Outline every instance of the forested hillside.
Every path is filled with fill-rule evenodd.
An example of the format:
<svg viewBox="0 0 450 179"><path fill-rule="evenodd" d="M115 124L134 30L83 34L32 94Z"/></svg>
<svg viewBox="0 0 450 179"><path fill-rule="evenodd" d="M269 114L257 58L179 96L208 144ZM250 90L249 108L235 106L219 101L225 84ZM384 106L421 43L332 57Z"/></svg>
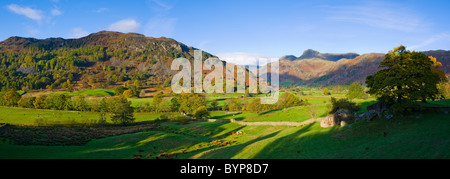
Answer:
<svg viewBox="0 0 450 179"><path fill-rule="evenodd" d="M11 37L0 43L0 88L8 89L12 88L25 90L38 89L79 88L102 88L127 83L163 84L172 75L177 72L170 70L170 65L173 59L184 57L192 61L195 48L187 46L172 39L146 37L139 34L102 31L79 39L73 39L51 38L42 40L33 38ZM203 59L213 56L204 52Z"/></svg>

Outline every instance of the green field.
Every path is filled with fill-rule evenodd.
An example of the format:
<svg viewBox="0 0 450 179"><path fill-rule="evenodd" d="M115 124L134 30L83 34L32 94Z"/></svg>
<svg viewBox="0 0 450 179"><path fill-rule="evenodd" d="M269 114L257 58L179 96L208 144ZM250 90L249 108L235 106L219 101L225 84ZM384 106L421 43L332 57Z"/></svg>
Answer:
<svg viewBox="0 0 450 179"><path fill-rule="evenodd" d="M35 145L26 146L13 144L8 140L4 139L0 140L0 158L94 158L98 159L119 158L146 158L150 159L161 158L198 158L215 159L238 158L285 158L289 159L304 158L450 158L450 115L442 113L415 113L389 120L381 119L370 122L362 121L343 127L321 128L318 122L301 127L275 126L244 126L233 123L207 122L195 122L183 123L166 121L158 123L157 127L144 131L99 138L94 138L84 145L51 146ZM61 111L0 107L0 123L8 123L14 125L34 125L37 119L45 119L54 123L67 124L99 119L99 114L94 112ZM296 106L291 108L267 111L259 113L239 112L211 111L210 119L234 119L247 122L278 121L302 122L311 118L308 111L308 106ZM330 97L317 93L312 95L298 96L316 107L318 117L326 117L330 104ZM135 122L150 122L160 117L162 113L134 112ZM220 106L224 104L225 99L232 97L241 97L216 94L207 97L208 102L217 99ZM147 102L151 103L153 98L135 98L130 100L133 106L140 106ZM450 99L440 101L430 101L427 105L434 107L449 107ZM363 100L354 100L363 107L360 112L365 111L365 107L376 102L373 98ZM242 131L242 135L231 135L237 131ZM180 115L179 112L165 115L173 116ZM334 97L341 98L345 95L332 95Z"/></svg>
<svg viewBox="0 0 450 179"><path fill-rule="evenodd" d="M350 127L321 128L317 123L301 127L245 126L229 123L192 122L186 125L181 125L170 122L161 124L163 129L104 138L94 140L83 146L23 146L0 143L0 158L132 158L136 155L141 155L145 158L156 158L161 152L174 154L175 158L289 158L433 158L449 158L450 141L448 137L450 133L450 119L448 115L436 114L425 114L418 118L413 115L391 120L380 120L369 123L362 121L354 124ZM232 145L219 147L209 144L215 139L235 141ZM229 134L231 131L243 131L243 135L238 137Z"/></svg>
<svg viewBox="0 0 450 179"><path fill-rule="evenodd" d="M23 124L26 125L33 125L36 119L42 119L60 123L63 124L73 122L84 122L90 120L99 120L99 113L93 112L67 111L50 110L42 109L13 108L0 106L0 113L2 114L0 118L0 123L7 123L17 125ZM153 121L161 115L160 113L146 112L141 112L139 113L135 113L135 122ZM111 122L107 114L107 122Z"/></svg>
<svg viewBox="0 0 450 179"><path fill-rule="evenodd" d="M71 95L75 96L79 95L96 96L100 97L109 96L114 96L115 94L113 90L101 89L87 89L89 90L84 90L76 92L63 92L63 94Z"/></svg>
<svg viewBox="0 0 450 179"><path fill-rule="evenodd" d="M6 107L0 107L0 114L2 114L0 117L0 123L6 123L20 125L18 124L32 125L36 119L40 119L57 120L63 123L68 122L73 120L78 121L93 119L98 119L98 114L94 112L89 112L67 111L59 111L55 110L37 109L18 108Z"/></svg>

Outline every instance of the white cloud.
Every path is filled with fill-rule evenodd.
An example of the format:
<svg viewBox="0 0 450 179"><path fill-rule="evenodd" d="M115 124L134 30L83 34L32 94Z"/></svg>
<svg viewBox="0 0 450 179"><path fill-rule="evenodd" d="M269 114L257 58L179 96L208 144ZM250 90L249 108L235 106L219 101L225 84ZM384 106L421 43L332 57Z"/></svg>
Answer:
<svg viewBox="0 0 450 179"><path fill-rule="evenodd" d="M420 17L414 12L397 4L393 4L381 2L371 2L362 5L346 6L328 7L329 13L331 13L330 19L334 20L352 22L366 25L374 27L396 30L408 32L419 30L421 26L426 25L422 21Z"/></svg>
<svg viewBox="0 0 450 179"><path fill-rule="evenodd" d="M84 37L88 35L89 35L89 33L81 28L73 28L71 31L71 32L68 37L69 38L79 38Z"/></svg>
<svg viewBox="0 0 450 179"><path fill-rule="evenodd" d="M215 55L220 59L233 64L240 65L257 65L259 59L259 66L262 66L269 62L271 62L275 61L279 59L279 57L271 56L270 55L256 54L241 52L234 52L230 53L219 53Z"/></svg>
<svg viewBox="0 0 450 179"><path fill-rule="evenodd" d="M7 6L8 9L13 12L20 15L23 15L33 20L40 21L43 19L43 12L39 10L30 8L28 7L24 7L14 4L12 4Z"/></svg>
<svg viewBox="0 0 450 179"><path fill-rule="evenodd" d="M112 24L108 27L108 30L114 31L125 32L134 32L141 28L141 24L136 21L137 20L131 19L125 19L120 21L119 21Z"/></svg>

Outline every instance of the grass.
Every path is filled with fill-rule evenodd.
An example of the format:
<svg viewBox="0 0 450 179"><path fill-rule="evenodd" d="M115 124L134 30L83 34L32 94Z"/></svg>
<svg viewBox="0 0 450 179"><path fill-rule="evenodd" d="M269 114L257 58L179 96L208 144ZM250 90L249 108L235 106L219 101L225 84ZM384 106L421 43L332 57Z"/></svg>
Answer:
<svg viewBox="0 0 450 179"><path fill-rule="evenodd" d="M96 120L100 118L99 113L93 112L69 111L64 111L41 109L15 108L4 107L0 107L0 112L2 115L0 118L0 123L6 123L18 125L22 124L27 125L33 125L36 119L46 119L52 121L58 121L62 123L67 123L72 121L76 121L80 122L88 120ZM136 122L152 121L160 117L161 113L145 112L138 113L134 113L135 121ZM107 113L107 122L111 122L109 117ZM181 115L178 113L174 113L171 115Z"/></svg>
<svg viewBox="0 0 450 179"><path fill-rule="evenodd" d="M429 101L426 103L422 103L423 106L430 107L450 107L450 99L445 99L447 100L439 100L433 101Z"/></svg>
<svg viewBox="0 0 450 179"><path fill-rule="evenodd" d="M82 146L24 146L11 144L5 139L0 139L0 158L96 158L100 159L115 158L148 158L152 159L158 157L219 159L226 158L285 158L289 159L302 158L450 158L450 118L449 114L427 113L415 113L410 115L389 120L376 120L372 122L361 121L346 127L321 128L318 123L311 124L301 127L275 126L243 126L233 123L193 122L182 124L175 122L162 122L159 127L153 130L103 138L93 140ZM0 123L21 124L32 125L37 118L43 118L64 121L94 119L100 118L97 113L86 112L59 111L0 107ZM300 122L311 118L308 112L307 106L299 106L285 109L268 111L260 113L211 111L211 119L233 119L251 122L274 121L287 121ZM312 95L298 96L302 99L307 99L312 105L316 106L318 117L325 117L331 97L318 93ZM155 113L140 112L135 114L136 122L151 121L159 117L162 113ZM207 102L217 99L219 103L219 107L224 104L225 99L239 96L216 94L207 96ZM450 100L430 101L427 105L434 107L450 107ZM152 103L152 98L131 98L132 106L142 105L147 102ZM366 107L376 102L373 98L363 100L353 100L363 106L359 112L364 112ZM238 136L229 134L236 131L242 131L244 135ZM340 94L333 94L332 97L341 98L345 96ZM169 115L180 115L178 112ZM89 91L91 95L95 91Z"/></svg>
<svg viewBox="0 0 450 179"><path fill-rule="evenodd" d="M0 158L131 158L139 154L146 157L149 153L154 159L160 152L169 153L179 153L175 158L205 158L209 159L232 158L279 158L284 159L307 158L450 158L450 138L450 119L448 115L442 114L415 114L393 120L377 120L370 123L363 121L353 124L349 127L343 127L321 128L318 123L313 124L302 127L264 126L242 126L231 123L221 123L193 122L186 125L182 125L171 122L163 123L164 130L141 132L94 140L83 146L21 146L0 142ZM223 141L230 140L236 141L232 145L220 147L210 145L211 141L218 139ZM239 137L228 134L238 130L243 131L243 135ZM196 135L171 131L190 131ZM202 136L206 132L211 132L210 136Z"/></svg>
<svg viewBox="0 0 450 179"><path fill-rule="evenodd" d="M309 113L308 110L309 106L302 106L298 107L292 107L290 108L277 110L264 114L264 112L256 116L247 117L244 121L251 122L260 122L267 121L274 122L281 121L298 122L302 122L312 118ZM327 116L328 108L330 108L326 105L316 105L317 114L317 118L323 117Z"/></svg>
<svg viewBox="0 0 450 179"><path fill-rule="evenodd" d="M115 94L113 90L101 89L87 89L89 90L84 90L76 92L63 92L63 94L65 94L73 96L81 95L94 96L102 97L107 96L114 96Z"/></svg>
<svg viewBox="0 0 450 179"><path fill-rule="evenodd" d="M147 103L148 101L149 105L152 105L153 101L153 98L128 98L128 101L131 101L131 106L134 107L143 107L145 103Z"/></svg>
<svg viewBox="0 0 450 179"><path fill-rule="evenodd" d="M450 139L447 137L450 133L450 119L448 115L440 114L426 114L417 119L415 114L410 116L399 118L395 120L380 120L370 123L364 121L354 124L350 127L321 128L318 123L305 126L301 128L291 127L270 127L266 126L246 127L242 129L247 136L241 139L240 144L229 147L201 153L195 157L204 158L284 158L290 159L295 158L450 158Z"/></svg>
<svg viewBox="0 0 450 179"><path fill-rule="evenodd" d="M0 114L2 114L0 118L0 123L6 123L20 125L18 124L32 125L36 119L42 119L55 120L63 122L67 122L73 120L78 121L98 119L99 117L98 113L92 112L65 111L50 110L42 109L15 108L5 107L0 107Z"/></svg>

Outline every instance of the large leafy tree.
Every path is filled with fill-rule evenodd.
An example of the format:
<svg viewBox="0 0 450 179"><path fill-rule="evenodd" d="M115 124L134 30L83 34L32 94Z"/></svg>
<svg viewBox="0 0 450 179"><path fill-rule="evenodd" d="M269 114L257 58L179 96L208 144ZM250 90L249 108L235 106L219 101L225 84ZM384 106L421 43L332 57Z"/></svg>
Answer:
<svg viewBox="0 0 450 179"><path fill-rule="evenodd" d="M111 121L115 122L116 123L127 124L133 122L135 119L133 113L134 110L131 106L131 102L127 100L127 98L123 96L120 96L112 98L107 102L109 102L108 107L109 105L110 110L112 113L111 117Z"/></svg>
<svg viewBox="0 0 450 179"><path fill-rule="evenodd" d="M21 98L20 94L13 88L8 91L7 91L5 95L3 96L4 100L6 106L17 106L18 104L18 102Z"/></svg>
<svg viewBox="0 0 450 179"><path fill-rule="evenodd" d="M210 116L210 114L206 107L207 106L200 106L199 108L195 110L193 116L198 119L200 119L205 118Z"/></svg>
<svg viewBox="0 0 450 179"><path fill-rule="evenodd" d="M413 52L406 50L405 46L402 45L393 49L386 54L385 60L380 63L379 68L382 69L372 75L367 76L366 82L369 89L368 93L377 96L378 100L385 103L394 104L404 104L409 103L415 100L420 100L424 101L428 99L437 99L439 92L437 86L439 82L447 81L443 71L439 69L441 65L433 59L422 53L413 51Z"/></svg>
<svg viewBox="0 0 450 179"><path fill-rule="evenodd" d="M181 94L177 96L177 101L179 104L179 109L177 109L181 112L189 114L193 114L199 107L204 106L206 107L206 99L204 95L195 93L181 93Z"/></svg>
<svg viewBox="0 0 450 179"><path fill-rule="evenodd" d="M357 82L355 82L350 85L349 85L348 89L348 93L346 95L347 98L351 100L357 98L363 98L365 95L364 87L363 87Z"/></svg>

